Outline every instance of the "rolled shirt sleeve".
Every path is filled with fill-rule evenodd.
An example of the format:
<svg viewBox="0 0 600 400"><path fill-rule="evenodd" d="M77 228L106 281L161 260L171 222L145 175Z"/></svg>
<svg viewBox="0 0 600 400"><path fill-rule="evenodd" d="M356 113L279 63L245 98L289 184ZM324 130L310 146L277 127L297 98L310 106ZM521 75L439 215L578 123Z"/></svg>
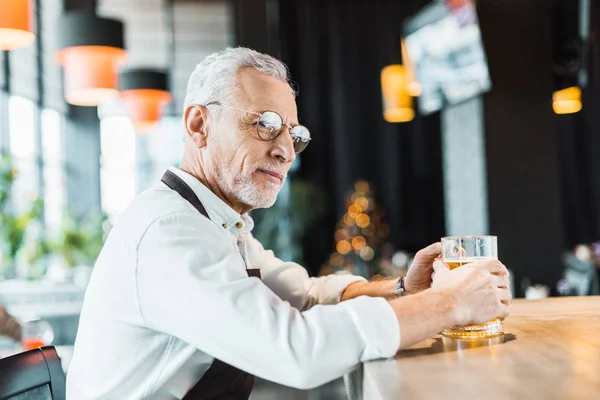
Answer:
<svg viewBox="0 0 600 400"><path fill-rule="evenodd" d="M188 213L179 213L160 218L149 226L137 246L136 283L140 313L149 328L175 336L216 358L254 375L285 385L304 389L314 387L341 376L361 361L394 356L400 342L400 331L395 314L388 302L381 298L360 297L335 305L342 291L355 277L308 278L306 271L296 264L282 262L270 254L263 254L265 282L246 276L244 261L236 245L215 226L202 223L202 216Z"/></svg>
<svg viewBox="0 0 600 400"><path fill-rule="evenodd" d="M265 250L261 243L250 235L245 244L245 249L253 267L260 268L263 282L275 293L281 298L290 302L296 309L307 310L317 304L335 304L339 302L342 295L347 286L355 282L366 281L363 277L351 275L331 275L320 277L309 277L305 268L294 262L285 262L275 256L272 250Z"/></svg>

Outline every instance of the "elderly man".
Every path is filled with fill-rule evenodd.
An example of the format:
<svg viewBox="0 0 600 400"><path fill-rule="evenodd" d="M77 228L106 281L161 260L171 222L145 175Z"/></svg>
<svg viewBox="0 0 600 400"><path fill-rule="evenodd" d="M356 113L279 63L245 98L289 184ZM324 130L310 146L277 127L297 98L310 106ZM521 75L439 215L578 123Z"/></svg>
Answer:
<svg viewBox="0 0 600 400"><path fill-rule="evenodd" d="M294 91L289 84L286 67L273 57L240 47L209 55L196 68L189 79L184 114L187 142L180 168L170 168L155 187L140 194L120 216L99 257L87 291L67 384L67 397L74 400L97 399L248 399L255 376L296 388L312 388L343 375L360 362L392 356L399 350L457 324L480 323L507 315L510 296L506 269L499 261L484 261L451 271L437 260L435 278L432 285L433 264L440 252L439 242L419 252L405 280L369 282L354 276L334 276L310 278L304 268L292 262L283 262L251 236L250 210L273 205L297 153L305 149L311 139L309 130L298 122Z"/></svg>

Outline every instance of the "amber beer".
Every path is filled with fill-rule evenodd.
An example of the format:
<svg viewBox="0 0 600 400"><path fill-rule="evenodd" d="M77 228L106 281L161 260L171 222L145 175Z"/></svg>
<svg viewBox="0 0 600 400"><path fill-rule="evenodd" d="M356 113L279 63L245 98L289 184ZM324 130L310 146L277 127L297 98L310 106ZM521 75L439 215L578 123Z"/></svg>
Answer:
<svg viewBox="0 0 600 400"><path fill-rule="evenodd" d="M458 260L445 260L445 263L449 266L450 270L452 270L461 266L466 265L473 262L483 260L487 258L480 257L478 258L466 258Z"/></svg>
<svg viewBox="0 0 600 400"><path fill-rule="evenodd" d="M442 260L448 265L451 270L478 261L489 259L497 259L497 240L495 236L457 236L442 238ZM481 325L465 326L447 328L442 333L444 336L461 339L477 339L494 337L503 333L503 326L500 320L496 319Z"/></svg>

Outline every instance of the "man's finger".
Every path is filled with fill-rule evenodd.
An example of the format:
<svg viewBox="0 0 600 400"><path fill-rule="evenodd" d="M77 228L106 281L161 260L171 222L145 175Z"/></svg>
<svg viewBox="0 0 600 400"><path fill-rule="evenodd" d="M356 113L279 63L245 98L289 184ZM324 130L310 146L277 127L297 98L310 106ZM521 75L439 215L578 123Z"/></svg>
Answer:
<svg viewBox="0 0 600 400"><path fill-rule="evenodd" d="M486 270L492 274L500 276L505 276L509 274L505 266L498 260L485 260L487 261L477 262L477 267ZM475 265L475 263L472 264Z"/></svg>
<svg viewBox="0 0 600 400"><path fill-rule="evenodd" d="M445 270L449 271L450 269L448 265L444 262L440 260L438 260L433 263L434 274Z"/></svg>
<svg viewBox="0 0 600 400"><path fill-rule="evenodd" d="M417 253L414 258L421 257L426 257L433 260L441 255L441 244L440 242L436 242L424 248L417 252Z"/></svg>
<svg viewBox="0 0 600 400"><path fill-rule="evenodd" d="M508 275L494 275L493 280L494 286L498 287L499 288L509 288L510 284L510 282L508 278Z"/></svg>

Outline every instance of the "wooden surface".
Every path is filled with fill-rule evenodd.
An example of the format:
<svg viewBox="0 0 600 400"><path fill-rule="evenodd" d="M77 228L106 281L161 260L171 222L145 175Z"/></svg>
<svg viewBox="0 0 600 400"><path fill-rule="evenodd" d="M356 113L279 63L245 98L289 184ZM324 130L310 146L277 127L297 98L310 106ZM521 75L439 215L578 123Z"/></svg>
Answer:
<svg viewBox="0 0 600 400"><path fill-rule="evenodd" d="M363 398L369 400L386 399L445 399L487 399L559 399L563 400L600 399L600 297L574 297L537 300L515 300L511 305L511 314L504 323L505 337L476 341L455 340L437 336L398 353L395 359L365 363L364 368Z"/></svg>

